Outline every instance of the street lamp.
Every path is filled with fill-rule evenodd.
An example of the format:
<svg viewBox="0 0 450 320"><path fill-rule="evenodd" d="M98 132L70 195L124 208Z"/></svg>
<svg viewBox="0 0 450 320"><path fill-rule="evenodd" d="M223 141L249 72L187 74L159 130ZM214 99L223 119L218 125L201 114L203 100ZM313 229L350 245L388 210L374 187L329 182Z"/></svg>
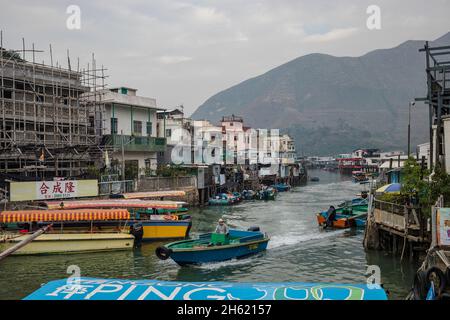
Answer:
<svg viewBox="0 0 450 320"><path fill-rule="evenodd" d="M412 108L415 104L415 101L411 101L409 104L409 109L408 132L408 158L410 155L410 151L411 145L410 147L411 133L411 106Z"/></svg>

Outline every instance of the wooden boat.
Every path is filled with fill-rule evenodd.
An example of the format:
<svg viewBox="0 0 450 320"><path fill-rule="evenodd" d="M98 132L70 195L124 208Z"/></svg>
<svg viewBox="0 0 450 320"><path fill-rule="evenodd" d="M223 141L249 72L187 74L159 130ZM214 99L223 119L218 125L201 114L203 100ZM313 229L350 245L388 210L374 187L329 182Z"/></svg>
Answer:
<svg viewBox="0 0 450 320"><path fill-rule="evenodd" d="M364 227L365 225L367 213L367 205L365 210L357 207L353 208L336 208L336 217L332 224L332 228L341 228L360 227ZM316 214L317 219L319 226L326 226L328 217L328 211L323 211Z"/></svg>
<svg viewBox="0 0 450 320"><path fill-rule="evenodd" d="M61 201L45 201L41 204L48 209L65 209L106 208L128 208L126 209L135 208L145 208L168 209L178 209L183 207L186 203L178 201L169 201L147 200L134 199L130 200L124 199L108 199L106 200L95 199L91 200L83 200Z"/></svg>
<svg viewBox="0 0 450 320"><path fill-rule="evenodd" d="M291 186L287 184L283 183L279 183L272 186L272 187L276 189L279 192L286 192L290 190Z"/></svg>
<svg viewBox="0 0 450 320"><path fill-rule="evenodd" d="M242 194L238 192L234 192L231 194L235 197L236 201L237 202L241 202L243 199Z"/></svg>
<svg viewBox="0 0 450 320"><path fill-rule="evenodd" d="M191 215L186 214L187 208L183 207L186 202L170 201L126 200L127 199L109 199L111 200L67 201L61 202L63 207L88 209L101 207L104 208L114 208L117 206L121 208L126 208L130 214L128 221L124 225L125 230L130 231L130 227L136 223L140 223L143 229L143 236L142 241L158 241L166 239L183 239L188 237L192 223ZM95 225L100 228L107 228L115 225L113 223L97 222ZM44 202L47 208L57 208L58 202L52 201Z"/></svg>
<svg viewBox="0 0 450 320"><path fill-rule="evenodd" d="M186 194L186 192L181 190L176 190L178 191L164 191L142 192L136 192L110 195L110 198L132 199L154 199L158 198L161 199L169 197L171 198L178 197L184 197Z"/></svg>
<svg viewBox="0 0 450 320"><path fill-rule="evenodd" d="M244 200L254 200L256 197L257 193L252 190L245 190L242 192L242 196Z"/></svg>
<svg viewBox="0 0 450 320"><path fill-rule="evenodd" d="M14 252L13 255L53 254L91 252L112 251L133 249L134 237L127 233L87 233L52 233L42 234L30 243ZM31 234L17 235L3 239L0 243L0 252L9 248L30 237Z"/></svg>
<svg viewBox="0 0 450 320"><path fill-rule="evenodd" d="M362 171L353 171L352 174L352 178L355 183L359 183L368 181L369 179L369 175Z"/></svg>
<svg viewBox="0 0 450 320"><path fill-rule="evenodd" d="M198 239L180 241L167 244L156 249L156 254L160 259L165 260L171 258L180 265L195 264L223 261L237 258L241 258L258 253L262 251L266 250L269 239L270 240L268 236L259 231L259 228L249 228L250 231L230 230L229 235L210 233L200 235Z"/></svg>
<svg viewBox="0 0 450 320"><path fill-rule="evenodd" d="M130 215L128 211L123 209L107 210L97 210L39 210L17 211L4 211L0 213L0 222L6 227L0 242L0 250L3 251L14 246L32 236L36 229L49 224L58 223L60 227L52 229L46 233L39 236L31 242L13 253L17 255L44 254L69 253L92 252L118 250L125 250L133 248L134 239L133 235L126 233L120 228L120 224L116 222L115 228L107 231L102 231L93 227L94 221L123 221L129 218ZM73 224L77 226L81 221L91 226L86 228L63 228L63 223Z"/></svg>
<svg viewBox="0 0 450 320"><path fill-rule="evenodd" d="M256 199L261 200L275 200L275 199L277 195L277 190L271 187L268 187L268 188L258 191L256 198Z"/></svg>
<svg viewBox="0 0 450 320"><path fill-rule="evenodd" d="M360 211L364 210L367 211L368 203L368 199L366 198L356 198L354 199L345 201L338 205L338 208L342 208L347 207L345 208L353 207L357 210Z"/></svg>
<svg viewBox="0 0 450 320"><path fill-rule="evenodd" d="M234 196L224 193L222 193L213 198L210 198L208 202L208 204L214 206L214 205L219 206L230 205L236 202Z"/></svg>

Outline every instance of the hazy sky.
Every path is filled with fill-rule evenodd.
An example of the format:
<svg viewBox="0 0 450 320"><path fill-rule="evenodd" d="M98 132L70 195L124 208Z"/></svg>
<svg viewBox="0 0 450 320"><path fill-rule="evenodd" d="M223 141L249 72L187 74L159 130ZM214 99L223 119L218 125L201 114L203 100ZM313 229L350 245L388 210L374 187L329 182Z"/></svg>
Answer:
<svg viewBox="0 0 450 320"><path fill-rule="evenodd" d="M51 42L56 59L66 66L66 50L70 50L72 61L77 57L86 64L94 51L98 64L104 64L108 69L108 84L115 86L122 85L137 88L138 94L156 98L158 106L170 108L183 103L188 114L192 112L210 96L242 81L261 74L279 65L302 55L317 52L343 56L358 56L374 49L393 47L406 40L433 40L450 31L450 0L352 0L329 1L321 0L260 0L172 1L168 0L86 1L42 1L0 0L0 28L3 32L5 48L21 49L23 36L28 47L33 41L38 49L46 50L39 55L39 60L49 61L48 49ZM69 30L66 26L67 15L66 8L70 5L78 5L81 10L81 30ZM367 7L373 4L381 8L381 30L367 30Z"/></svg>

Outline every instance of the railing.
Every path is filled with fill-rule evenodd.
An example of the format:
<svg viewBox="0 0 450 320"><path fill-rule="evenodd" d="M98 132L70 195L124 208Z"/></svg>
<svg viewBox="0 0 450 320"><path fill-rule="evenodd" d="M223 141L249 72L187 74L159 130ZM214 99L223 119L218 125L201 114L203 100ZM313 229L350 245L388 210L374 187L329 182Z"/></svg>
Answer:
<svg viewBox="0 0 450 320"><path fill-rule="evenodd" d="M149 191L170 190L174 190L182 188L197 188L197 178L194 176L181 176L179 177L148 177L140 179L138 189L140 191Z"/></svg>
<svg viewBox="0 0 450 320"><path fill-rule="evenodd" d="M99 195L104 195L117 194L136 191L135 190L135 185L134 180L127 180L123 181L113 181L101 182L97 185L99 185Z"/></svg>
<svg viewBox="0 0 450 320"><path fill-rule="evenodd" d="M403 216L405 213L405 207L406 206L397 204L374 199L374 208L378 209Z"/></svg>
<svg viewBox="0 0 450 320"><path fill-rule="evenodd" d="M141 136L119 135L104 135L104 145L112 145L119 148L123 145L125 151L144 151L161 152L165 151L166 147L166 138L155 137Z"/></svg>

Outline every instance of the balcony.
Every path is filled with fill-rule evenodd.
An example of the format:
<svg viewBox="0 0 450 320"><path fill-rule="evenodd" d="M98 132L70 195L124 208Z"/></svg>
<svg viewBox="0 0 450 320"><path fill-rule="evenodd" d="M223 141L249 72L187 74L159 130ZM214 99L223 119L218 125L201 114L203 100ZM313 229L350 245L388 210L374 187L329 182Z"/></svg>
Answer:
<svg viewBox="0 0 450 320"><path fill-rule="evenodd" d="M105 135L102 142L106 145L110 145L120 149L123 143L124 151L152 152L162 152L166 150L166 138L151 137L143 136L116 135L115 135Z"/></svg>

